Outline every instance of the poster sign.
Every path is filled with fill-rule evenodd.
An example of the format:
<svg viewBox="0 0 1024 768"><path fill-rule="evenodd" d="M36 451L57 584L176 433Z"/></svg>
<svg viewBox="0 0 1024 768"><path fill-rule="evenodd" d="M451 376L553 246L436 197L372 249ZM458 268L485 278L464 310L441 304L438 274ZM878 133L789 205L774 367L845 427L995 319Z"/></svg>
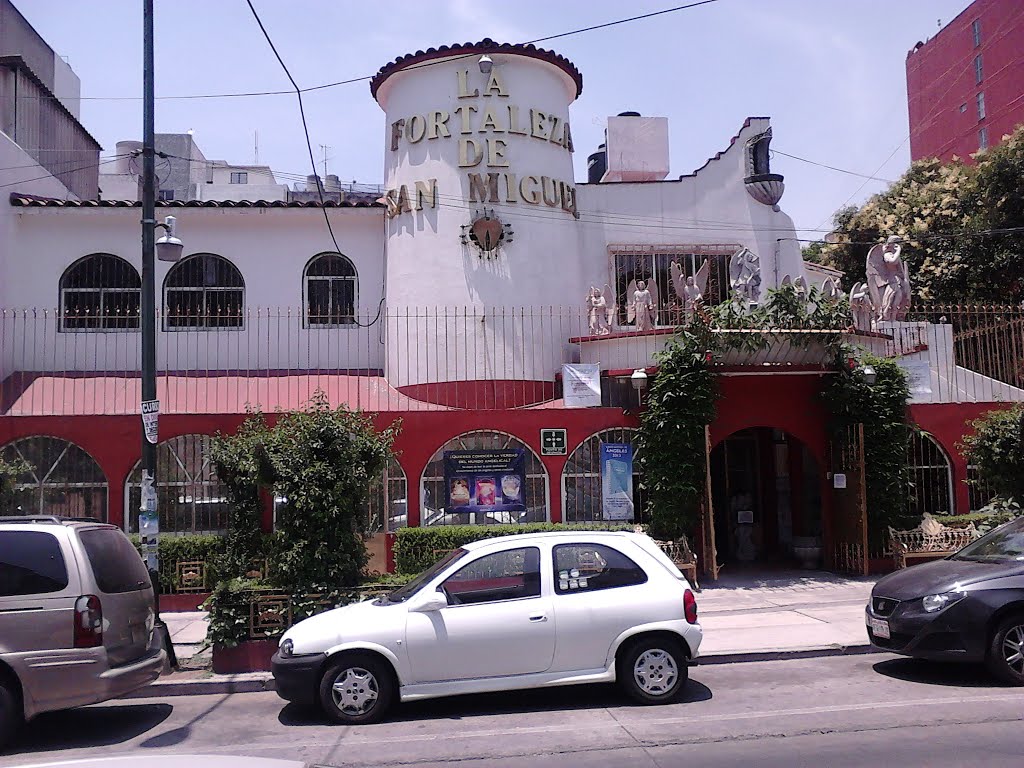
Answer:
<svg viewBox="0 0 1024 768"><path fill-rule="evenodd" d="M835 473L833 476L833 487L836 489L847 489L847 477L845 473Z"/></svg>
<svg viewBox="0 0 1024 768"><path fill-rule="evenodd" d="M141 401L141 411L145 437L148 442L155 445L158 441L158 432L159 400Z"/></svg>
<svg viewBox="0 0 1024 768"><path fill-rule="evenodd" d="M932 393L931 380L931 369L928 361L900 361L899 364L906 374L909 391L911 395L924 395Z"/></svg>
<svg viewBox="0 0 1024 768"><path fill-rule="evenodd" d="M454 512L526 512L525 497L525 452L521 449L502 450L473 450L445 451L443 455L445 480L445 508Z"/></svg>
<svg viewBox="0 0 1024 768"><path fill-rule="evenodd" d="M633 489L633 453L631 444L602 443L600 448L603 512L603 519L611 521L630 521L634 519Z"/></svg>
<svg viewBox="0 0 1024 768"><path fill-rule="evenodd" d="M566 429L552 428L541 429L541 451L542 455L567 455L567 433Z"/></svg>
<svg viewBox="0 0 1024 768"><path fill-rule="evenodd" d="M563 390L563 400L565 408L601 407L600 364L563 364L562 368Z"/></svg>
<svg viewBox="0 0 1024 768"><path fill-rule="evenodd" d="M159 570L158 546L159 524L159 517L157 509L157 495L154 487L152 473L143 470L141 489L141 500L139 514L139 530L142 553L149 570Z"/></svg>

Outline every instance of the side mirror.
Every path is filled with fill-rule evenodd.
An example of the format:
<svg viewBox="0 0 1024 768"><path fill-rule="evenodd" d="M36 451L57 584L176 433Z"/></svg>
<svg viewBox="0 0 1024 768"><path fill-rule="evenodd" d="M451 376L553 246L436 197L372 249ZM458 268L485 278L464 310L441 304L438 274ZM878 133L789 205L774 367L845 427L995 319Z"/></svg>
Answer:
<svg viewBox="0 0 1024 768"><path fill-rule="evenodd" d="M409 610L415 612L421 612L425 613L438 611L449 606L446 597L443 592L437 591L430 591L415 601L414 605L410 606Z"/></svg>

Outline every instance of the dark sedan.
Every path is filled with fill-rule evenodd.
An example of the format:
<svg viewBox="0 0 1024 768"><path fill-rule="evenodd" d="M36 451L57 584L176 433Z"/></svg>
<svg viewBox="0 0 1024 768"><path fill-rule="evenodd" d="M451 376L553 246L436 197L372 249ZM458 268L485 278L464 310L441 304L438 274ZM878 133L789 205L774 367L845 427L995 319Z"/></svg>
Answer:
<svg viewBox="0 0 1024 768"><path fill-rule="evenodd" d="M874 585L866 613L868 634L872 644L881 649L923 659L985 662L997 677L1018 685L1024 685L1024 517L995 529L947 559L919 565L885 576Z"/></svg>

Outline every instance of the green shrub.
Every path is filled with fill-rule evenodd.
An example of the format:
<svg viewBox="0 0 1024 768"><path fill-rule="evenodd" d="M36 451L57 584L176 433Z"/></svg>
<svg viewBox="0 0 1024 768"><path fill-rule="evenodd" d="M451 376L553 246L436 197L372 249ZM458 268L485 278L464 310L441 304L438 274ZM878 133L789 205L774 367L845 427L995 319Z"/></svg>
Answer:
<svg viewBox="0 0 1024 768"><path fill-rule="evenodd" d="M509 535L550 531L581 530L632 530L632 526L595 524L575 525L544 523L506 525L444 525L429 527L403 528L397 532L394 553L397 574L414 575L431 566L447 552L477 540Z"/></svg>
<svg viewBox="0 0 1024 768"><path fill-rule="evenodd" d="M224 537L210 534L191 534L187 535L163 535L159 537L160 585L162 593L174 593L181 587L177 566L178 562L202 561L206 564L205 581L205 591L211 591L219 581L246 575L238 572L233 563L226 561L226 541ZM271 561L275 537L258 531L256 558ZM131 535L131 541L142 554L138 535Z"/></svg>
<svg viewBox="0 0 1024 768"><path fill-rule="evenodd" d="M1005 523L1020 517L1024 512L1019 504L1013 499L1006 499L996 498L986 506L974 513L958 515L947 515L935 516L936 520L942 524L951 527L964 527L972 523L983 534Z"/></svg>
<svg viewBox="0 0 1024 768"><path fill-rule="evenodd" d="M971 424L975 433L964 438L961 446L969 463L977 466L981 485L1003 498L1024 499L1024 427L1024 406L1018 405L1012 408L989 411Z"/></svg>

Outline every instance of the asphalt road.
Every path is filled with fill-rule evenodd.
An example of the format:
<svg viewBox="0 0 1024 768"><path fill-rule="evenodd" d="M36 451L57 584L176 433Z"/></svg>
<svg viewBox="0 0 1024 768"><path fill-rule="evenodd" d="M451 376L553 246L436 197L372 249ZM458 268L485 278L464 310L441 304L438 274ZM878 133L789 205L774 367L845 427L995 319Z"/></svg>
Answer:
<svg viewBox="0 0 1024 768"><path fill-rule="evenodd" d="M152 754L181 753L273 757L336 766L440 765L459 760L468 766L537 767L556 766L814 766L915 765L987 767L1024 765L1024 690L1000 686L978 668L937 665L880 655L705 666L694 669L683 701L663 708L630 706L609 686L592 686L455 698L402 705L388 723L350 728L329 725L267 693L126 700L43 716L30 724L12 752L0 758L0 767L88 757L132 755L141 760Z"/></svg>

